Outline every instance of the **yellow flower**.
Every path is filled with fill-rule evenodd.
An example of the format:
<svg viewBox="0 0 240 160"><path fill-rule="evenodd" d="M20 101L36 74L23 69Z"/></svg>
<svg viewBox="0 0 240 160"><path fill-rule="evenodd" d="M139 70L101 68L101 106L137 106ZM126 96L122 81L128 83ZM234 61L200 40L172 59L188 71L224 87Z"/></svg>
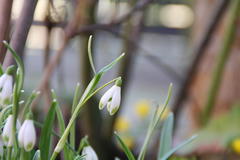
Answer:
<svg viewBox="0 0 240 160"><path fill-rule="evenodd" d="M129 119L124 118L126 117L119 116L116 121L115 128L116 131L120 132L124 132L128 130L130 126L130 124L128 120Z"/></svg>
<svg viewBox="0 0 240 160"><path fill-rule="evenodd" d="M127 146L130 148L132 148L134 145L134 139L132 137L128 136L123 136L121 137L123 141L126 145Z"/></svg>
<svg viewBox="0 0 240 160"><path fill-rule="evenodd" d="M144 100L140 101L136 104L135 110L136 108L136 113L139 117L143 118L147 116L149 114L150 110L150 103L148 101Z"/></svg>
<svg viewBox="0 0 240 160"><path fill-rule="evenodd" d="M231 145L231 146L234 152L235 150L236 153L240 153L240 138L238 138L234 140L233 141Z"/></svg>

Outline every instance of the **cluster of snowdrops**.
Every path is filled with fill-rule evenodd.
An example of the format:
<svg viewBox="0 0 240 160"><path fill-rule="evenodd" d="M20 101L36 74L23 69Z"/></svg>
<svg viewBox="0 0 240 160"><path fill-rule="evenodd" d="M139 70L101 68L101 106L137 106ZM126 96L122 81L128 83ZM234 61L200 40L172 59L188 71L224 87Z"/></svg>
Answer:
<svg viewBox="0 0 240 160"><path fill-rule="evenodd" d="M67 124L65 123L61 109L58 102L57 102L55 93L52 91L53 100L44 122L42 125L41 123L34 121L34 116L31 109L33 100L38 96L39 92L34 91L29 96L25 104L22 99L24 76L24 69L22 61L8 43L4 42L5 46L10 50L15 60L17 65L10 66L4 71L0 66L0 98L1 110L0 114L1 136L3 142L2 151L0 155L0 160L15 160L19 159L24 160L55 160L62 151L66 160L70 159L79 160L83 159L88 160L98 160L98 156L85 138L83 138L78 148L71 146L70 140L75 140L75 134L71 134L76 119L87 101L105 87L112 85L102 97L99 103L99 109L101 110L106 107L110 115L114 115L117 111L120 105L121 97L121 87L122 81L120 76L97 88L101 77L119 61L124 57L124 54L121 55L97 72L96 72L89 48L89 60L94 73L93 77L79 99L75 99L79 94L79 84L76 88L73 103L72 114ZM167 98L163 108L158 106L147 131L146 137L138 157L139 160L143 160L145 156L148 144L153 132L161 118L160 118L168 104L171 95L172 85L170 85ZM168 130L165 134L162 134L164 141L162 148L166 149L160 151L158 160L166 160L177 150L194 139L195 137L190 138L185 142L174 148L171 145L171 136L168 138L172 131L168 128L172 128L173 124L172 115L165 121L169 121L166 123ZM117 141L129 160L135 160L135 156L116 132L115 134ZM59 124L60 131L57 133L52 130L55 115L55 113ZM59 139L53 151L51 147L51 136L56 135ZM41 127L41 132L39 143L37 146L37 134L34 126Z"/></svg>

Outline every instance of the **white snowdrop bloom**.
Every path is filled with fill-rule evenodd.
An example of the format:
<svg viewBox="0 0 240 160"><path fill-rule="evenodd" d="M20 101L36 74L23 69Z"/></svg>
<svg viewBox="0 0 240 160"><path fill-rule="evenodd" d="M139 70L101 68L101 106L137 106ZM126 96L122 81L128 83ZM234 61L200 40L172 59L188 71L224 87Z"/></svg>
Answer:
<svg viewBox="0 0 240 160"><path fill-rule="evenodd" d="M25 120L22 126L19 131L18 136L18 140L20 147L24 148L27 151L31 151L35 145L36 141L36 133L35 128L33 122L33 120L28 119L26 120Z"/></svg>
<svg viewBox="0 0 240 160"><path fill-rule="evenodd" d="M121 90L120 86L119 86L115 84L115 85L110 88L102 97L100 100L99 107L99 109L103 109L106 105L107 107L107 108L110 114L111 115L115 114L118 109L120 105L121 99Z"/></svg>
<svg viewBox="0 0 240 160"><path fill-rule="evenodd" d="M97 154L96 153L91 146L86 146L88 147L84 147L82 152L83 153L81 154L85 156L85 160L98 160Z"/></svg>
<svg viewBox="0 0 240 160"><path fill-rule="evenodd" d="M13 132L13 122L14 120L13 115L9 115L4 126L2 134L2 139L4 143L4 145L9 147L12 146L13 146L14 135L12 134ZM17 129L16 127L17 131L20 127L20 123L17 119Z"/></svg>
<svg viewBox="0 0 240 160"><path fill-rule="evenodd" d="M0 77L0 90L1 88L0 95L0 100L3 105L7 99L8 101L11 97L13 90L13 78L12 76L5 73Z"/></svg>

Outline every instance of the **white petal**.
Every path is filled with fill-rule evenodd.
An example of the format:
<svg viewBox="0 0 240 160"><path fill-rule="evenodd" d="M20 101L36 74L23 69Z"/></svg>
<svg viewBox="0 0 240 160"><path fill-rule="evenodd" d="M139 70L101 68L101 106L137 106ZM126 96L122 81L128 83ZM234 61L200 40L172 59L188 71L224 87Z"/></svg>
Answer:
<svg viewBox="0 0 240 160"><path fill-rule="evenodd" d="M111 104L109 108L110 115L111 115L115 114L118 109L120 105L121 99L121 88L117 86L116 87L112 97L112 101Z"/></svg>
<svg viewBox="0 0 240 160"><path fill-rule="evenodd" d="M99 109L103 109L107 104L108 102L110 98L111 100L114 90L115 90L115 86L113 86L106 92L105 93L100 100L99 107Z"/></svg>
<svg viewBox="0 0 240 160"><path fill-rule="evenodd" d="M27 123L25 128L24 131L24 148L27 152L28 151L32 150L35 145L36 141L36 133L34 125L32 120L24 120L28 122L25 123Z"/></svg>
<svg viewBox="0 0 240 160"><path fill-rule="evenodd" d="M4 100L11 97L13 88L13 83L12 85L13 79L12 77L7 75L8 76L4 84L3 83L3 87L0 95L2 100Z"/></svg>
<svg viewBox="0 0 240 160"><path fill-rule="evenodd" d="M88 146L86 147L84 147L82 153L82 155L85 155L85 160L98 160L97 154L95 152L92 147Z"/></svg>
<svg viewBox="0 0 240 160"><path fill-rule="evenodd" d="M13 115L9 115L7 119L6 118L6 122L3 129L2 137L5 145L8 146L12 146L13 144L12 128L13 124Z"/></svg>
<svg viewBox="0 0 240 160"><path fill-rule="evenodd" d="M5 82L8 77L8 75L7 74L3 74L0 78L0 88L2 88Z"/></svg>
<svg viewBox="0 0 240 160"><path fill-rule="evenodd" d="M24 133L26 126L26 125L27 124L25 120L24 122L20 129L18 134L18 138L19 146L22 147L25 145L23 144L24 142Z"/></svg>

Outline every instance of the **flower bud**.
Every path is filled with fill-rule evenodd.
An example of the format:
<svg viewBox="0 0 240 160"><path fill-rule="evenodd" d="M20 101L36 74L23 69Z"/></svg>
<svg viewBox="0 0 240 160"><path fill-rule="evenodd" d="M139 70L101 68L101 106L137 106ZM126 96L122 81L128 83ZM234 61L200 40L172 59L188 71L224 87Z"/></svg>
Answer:
<svg viewBox="0 0 240 160"><path fill-rule="evenodd" d="M19 146L23 148L27 151L31 151L33 148L36 142L36 133L35 128L33 122L33 120L28 119L26 120L25 120L22 126L19 131L18 138Z"/></svg>
<svg viewBox="0 0 240 160"><path fill-rule="evenodd" d="M115 114L118 109L120 105L121 99L121 86L120 88L121 83L121 79L117 81L115 85L110 88L102 97L100 100L99 105L99 109L103 109L106 105L107 107L107 108L110 114L111 115Z"/></svg>
<svg viewBox="0 0 240 160"><path fill-rule="evenodd" d="M0 78L0 90L1 88L0 95L0 101L2 105L9 101L11 97L13 89L13 78L12 76L7 74L6 72L5 74L3 74Z"/></svg>
<svg viewBox="0 0 240 160"><path fill-rule="evenodd" d="M6 122L3 129L2 138L5 146L6 145L8 147L14 146L13 145L13 141L14 137L12 136L15 136L11 133L13 133L13 122L14 118L13 120L13 115L9 115L7 119L6 118Z"/></svg>
<svg viewBox="0 0 240 160"><path fill-rule="evenodd" d="M98 160L97 154L96 153L91 146L86 146L88 147L84 147L82 153L83 156L85 156L85 160Z"/></svg>

